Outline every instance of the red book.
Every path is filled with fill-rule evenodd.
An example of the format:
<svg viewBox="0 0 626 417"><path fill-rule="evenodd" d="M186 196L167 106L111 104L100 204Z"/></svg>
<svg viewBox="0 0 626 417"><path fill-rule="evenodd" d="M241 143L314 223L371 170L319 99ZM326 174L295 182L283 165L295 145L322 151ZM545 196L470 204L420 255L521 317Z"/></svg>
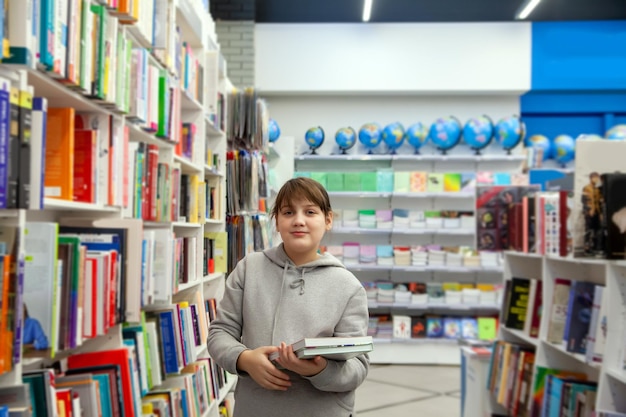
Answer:
<svg viewBox="0 0 626 417"><path fill-rule="evenodd" d="M73 179L73 201L88 203L95 203L96 157L97 159L97 135L95 130L76 130L74 133L74 156Z"/></svg>
<svg viewBox="0 0 626 417"><path fill-rule="evenodd" d="M57 388L56 391L57 408L59 417L73 417L72 410L72 390L69 388Z"/></svg>
<svg viewBox="0 0 626 417"><path fill-rule="evenodd" d="M114 364L119 366L120 372L120 377L122 384L122 395L124 399L124 411L122 415L126 417L136 417L134 406L135 402L131 382L132 374L131 376L129 350L126 348L119 349L107 350L103 351L83 353L69 356L67 360L68 369L84 368Z"/></svg>
<svg viewBox="0 0 626 417"><path fill-rule="evenodd" d="M147 195L148 205L147 220L152 221L157 221L157 197L158 175L158 161L159 153L158 146L150 143L147 148L148 152L147 181Z"/></svg>

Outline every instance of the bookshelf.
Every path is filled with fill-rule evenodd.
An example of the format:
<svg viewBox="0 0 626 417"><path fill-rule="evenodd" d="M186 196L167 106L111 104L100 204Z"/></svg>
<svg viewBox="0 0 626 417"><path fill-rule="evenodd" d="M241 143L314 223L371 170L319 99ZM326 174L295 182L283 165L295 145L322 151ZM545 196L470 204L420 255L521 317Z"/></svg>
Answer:
<svg viewBox="0 0 626 417"><path fill-rule="evenodd" d="M504 283L516 277L534 279L542 282L542 300L540 325L537 337L531 337L527 331L507 327L505 322L506 310L506 300L502 312L498 341L523 346L534 350L534 362L529 375L523 374L517 377L529 380L529 395L536 391L536 379L540 368L558 369L564 372L578 372L584 374L588 380L597 384L596 398L590 397L596 412L626 413L626 402L623 397L623 393L626 388L625 367L625 359L626 333L624 323L626 308L626 264L622 261L538 255L533 253L505 252ZM604 316L606 320L606 332L604 337L597 333L591 336L591 329L586 336L586 349L581 352L573 351L565 341L554 341L551 335L554 330L555 311L554 298L556 285L561 279L565 279L604 287L599 308L606 307L605 312L598 315L600 322ZM511 415L511 404L505 407L497 401L496 395L482 389L491 405L491 409L500 414ZM600 356L599 360L590 356L590 338L603 347L594 349ZM571 315L572 304L569 304L564 317ZM475 381L479 383L484 385L484 381ZM570 341L573 336L570 329ZM599 340L605 338L603 343Z"/></svg>
<svg viewBox="0 0 626 417"><path fill-rule="evenodd" d="M103 361L120 351L127 360L118 363L119 380L107 379L121 394L119 415L154 415L167 402L179 408L184 401L190 416L219 417L221 404L236 384L236 376L226 374L209 357L205 342L213 303L223 295L226 269L226 254L218 255L218 250L226 250L226 99L229 86L226 65L214 32L214 23L202 0L160 0L155 3L59 0L59 8L69 8L47 17L40 12L54 2L26 2L0 6L12 22L32 9L35 25L68 26L67 45L51 42L51 57L69 64L49 66L36 58L40 51L40 40L29 33L30 25L14 26L8 37L13 55L0 62L0 79L9 82L0 86L0 102L12 89L41 99L48 105L41 119L35 119L35 108L18 107L25 120L16 125L22 135L32 134L28 153L20 149L20 164L30 168L30 182L22 175L16 182L32 200L30 206L17 202L20 208L0 209L0 240L17 248L2 257L4 272L0 282L2 339L0 377L0 398L8 392L29 393L22 380L29 375L46 375L55 366L58 382L82 360ZM69 129L62 135L70 144L62 150L57 169L70 198L52 197L52 156L45 152L55 146L56 137L50 133L53 115L60 108L73 109L67 119ZM50 346L46 351L18 343L26 318L20 313L22 303L27 304L29 316L42 323ZM74 235L75 258L62 258L59 235ZM1 148L2 181L7 181L8 140L5 136ZM79 393L84 414L97 413L85 395ZM44 252L55 260L36 269L34 262ZM164 322L166 315L177 338L166 339ZM78 150L80 135L89 136L89 151ZM83 64L92 59L103 66L88 71ZM86 184L78 190L77 175L87 175ZM89 385L104 399L103 389L90 380ZM96 249L97 245L114 243L119 249ZM51 232L50 236L32 232L40 226ZM151 28L154 23L165 29L155 34ZM21 406L18 399L10 410L18 412ZM101 32L85 22L97 22ZM174 359L174 371L164 364ZM43 159L41 165L34 163L36 154ZM47 405L56 409L57 397ZM0 120L3 135L8 124ZM65 274L72 274L72 281L65 281ZM121 369L129 369L125 379Z"/></svg>
<svg viewBox="0 0 626 417"><path fill-rule="evenodd" d="M445 210L475 212L476 197L474 192L459 191L455 192L437 191L411 192L407 190L363 191L335 191L335 185L327 176L327 187L333 208L338 213L331 231L326 235L323 245L332 246L341 245L345 242L357 242L363 245L426 245L431 244L476 247L476 232L475 219L469 224L447 229L441 226L417 228L391 226L385 229L371 228L343 224L345 211L366 209L377 210L401 209L430 211ZM419 171L436 173L494 171L514 172L525 158L522 154L449 155L427 154L418 155L408 154L387 155L377 154L351 154L344 155L294 155L295 175L337 172L348 174L385 170L392 173ZM501 282L502 265L469 266L459 265L427 265L363 264L344 259L344 263L364 284L372 282L383 282L394 286L414 282L437 283L454 282L465 284L488 283L497 285ZM414 338L406 339L375 337L375 348L370 357L372 363L421 364L441 364L460 365L461 356L457 340L433 338ZM493 316L498 314L499 306L495 300L486 305L473 302L445 305L434 303L407 306L396 303L390 304L370 301L370 315L426 316L430 315L468 317Z"/></svg>

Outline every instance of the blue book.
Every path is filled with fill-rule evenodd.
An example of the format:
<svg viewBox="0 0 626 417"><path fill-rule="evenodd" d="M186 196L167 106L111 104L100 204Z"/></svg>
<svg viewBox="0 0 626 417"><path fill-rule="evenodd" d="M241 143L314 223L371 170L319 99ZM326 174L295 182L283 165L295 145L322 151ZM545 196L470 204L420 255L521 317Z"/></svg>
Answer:
<svg viewBox="0 0 626 417"><path fill-rule="evenodd" d="M183 417L188 417L190 416L188 406L187 407L188 401L188 394L186 389L181 389L181 397L182 411Z"/></svg>
<svg viewBox="0 0 626 417"><path fill-rule="evenodd" d="M41 0L40 26L39 35L40 63L44 65L47 69L52 69L54 65L54 46L55 26L56 18L55 14L56 10L55 5L55 0Z"/></svg>
<svg viewBox="0 0 626 417"><path fill-rule="evenodd" d="M176 335L174 327L175 326L173 312L171 311L162 311L158 313L161 342L161 350L163 362L166 374L178 373L179 369L178 365L176 341Z"/></svg>
<svg viewBox="0 0 626 417"><path fill-rule="evenodd" d="M3 78L0 81L0 208L8 208L8 203L9 155L10 115L10 82Z"/></svg>
<svg viewBox="0 0 626 417"><path fill-rule="evenodd" d="M0 417L9 417L9 410L7 406L0 406Z"/></svg>
<svg viewBox="0 0 626 417"><path fill-rule="evenodd" d="M104 373L100 374L93 374L92 377L94 380L98 381L99 385L99 391L102 417L113 417L112 412L111 404L113 400L111 396L110 384L111 386L109 375Z"/></svg>

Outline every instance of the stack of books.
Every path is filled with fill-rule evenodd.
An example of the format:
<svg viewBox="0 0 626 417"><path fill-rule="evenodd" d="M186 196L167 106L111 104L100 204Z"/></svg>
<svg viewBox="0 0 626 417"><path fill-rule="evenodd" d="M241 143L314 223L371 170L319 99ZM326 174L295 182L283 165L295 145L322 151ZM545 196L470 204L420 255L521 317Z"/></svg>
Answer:
<svg viewBox="0 0 626 417"><path fill-rule="evenodd" d="M311 359L317 356L322 356L328 359L339 360L346 360L373 351L373 340L371 336L364 336L362 337L329 337L307 338L302 339L296 342L291 345L297 357L301 359ZM275 352L270 355L270 360L276 360L279 356L278 352Z"/></svg>

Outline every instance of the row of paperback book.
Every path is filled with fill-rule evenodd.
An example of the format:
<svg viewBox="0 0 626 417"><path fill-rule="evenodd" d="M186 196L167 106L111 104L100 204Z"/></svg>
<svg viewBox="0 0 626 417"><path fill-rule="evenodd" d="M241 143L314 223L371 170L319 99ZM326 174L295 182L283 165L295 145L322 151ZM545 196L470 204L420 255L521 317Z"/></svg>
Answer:
<svg viewBox="0 0 626 417"><path fill-rule="evenodd" d="M433 193L450 192L473 193L477 186L484 185L528 185L528 177L523 175L513 176L509 173L484 172L443 173L435 172L413 171L395 171L389 168L381 168L375 171L363 172L346 172L298 171L295 175L311 178L321 183L330 192L374 192L397 193L422 193L426 192Z"/></svg>
<svg viewBox="0 0 626 417"><path fill-rule="evenodd" d="M499 323L497 318L488 316L447 316L432 314L423 315L389 314L370 314L368 329L368 335L378 339L387 339L397 341L412 339L424 339L477 340L490 341L495 339Z"/></svg>
<svg viewBox="0 0 626 417"><path fill-rule="evenodd" d="M404 284L396 284L389 282L378 281L376 282L363 282L369 303L379 306L445 306L476 305L495 306L500 305L502 298L502 284L447 282L412 282Z"/></svg>

